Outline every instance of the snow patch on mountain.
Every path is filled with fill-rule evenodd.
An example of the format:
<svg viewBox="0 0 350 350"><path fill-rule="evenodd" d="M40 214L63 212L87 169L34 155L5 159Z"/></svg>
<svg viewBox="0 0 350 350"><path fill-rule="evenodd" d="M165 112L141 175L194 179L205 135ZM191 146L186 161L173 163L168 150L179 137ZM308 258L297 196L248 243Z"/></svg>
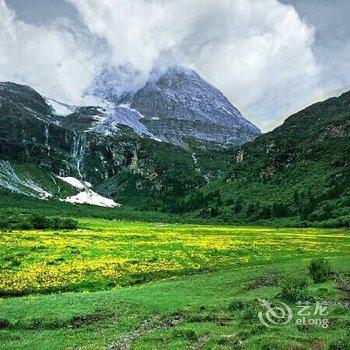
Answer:
<svg viewBox="0 0 350 350"><path fill-rule="evenodd" d="M55 176L59 179L67 183L76 188L81 189L91 188L92 187L91 183L84 181L79 180L73 177L67 177Z"/></svg>
<svg viewBox="0 0 350 350"><path fill-rule="evenodd" d="M156 137L148 130L146 126L142 124L140 120L145 117L135 109L130 108L130 105L126 104L114 105L110 103L106 102L103 108L104 108L107 117L102 120L93 127L94 131L104 134L109 134L112 130L117 130L119 125L123 125L127 126L131 128L138 134L147 136L156 139Z"/></svg>
<svg viewBox="0 0 350 350"><path fill-rule="evenodd" d="M73 113L74 113L76 107L70 106L68 105L49 98L45 98L46 103L50 106L54 114L61 116L67 116Z"/></svg>
<svg viewBox="0 0 350 350"><path fill-rule="evenodd" d="M66 198L65 201L74 204L86 204L99 206L113 208L118 207L122 204L117 203L113 200L102 196L95 192L89 189L85 189L87 190L81 192L76 195L69 197Z"/></svg>

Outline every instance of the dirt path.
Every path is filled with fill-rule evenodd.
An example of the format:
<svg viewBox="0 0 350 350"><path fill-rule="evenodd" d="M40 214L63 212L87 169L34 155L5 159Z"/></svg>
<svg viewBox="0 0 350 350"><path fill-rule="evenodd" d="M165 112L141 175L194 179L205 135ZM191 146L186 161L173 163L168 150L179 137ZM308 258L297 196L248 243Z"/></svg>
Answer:
<svg viewBox="0 0 350 350"><path fill-rule="evenodd" d="M107 348L109 350L129 350L134 342L135 341L146 334L171 328L176 326L182 322L184 318L182 314L175 314L168 320L156 320L156 318L151 318L146 320L135 330L124 335L124 337L119 341L115 343L110 344Z"/></svg>

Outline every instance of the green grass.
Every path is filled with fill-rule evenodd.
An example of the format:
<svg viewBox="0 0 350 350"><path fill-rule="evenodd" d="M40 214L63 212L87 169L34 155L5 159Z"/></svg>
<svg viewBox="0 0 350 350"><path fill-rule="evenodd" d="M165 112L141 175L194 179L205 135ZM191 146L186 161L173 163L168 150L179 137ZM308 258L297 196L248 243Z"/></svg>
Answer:
<svg viewBox="0 0 350 350"><path fill-rule="evenodd" d="M132 349L185 349L198 344L202 338L206 349L231 349L242 342L244 349L260 349L263 344L281 343L282 349L306 349L317 340L325 344L346 335L346 322L349 322L348 310L332 309L333 329L327 330L317 327L301 331L296 325L280 326L272 329L266 328L259 323L257 314L260 309L258 306L250 317L246 310L228 311L228 306L233 299L240 298L255 306L255 298L275 299L279 291L277 286L273 286L251 289L250 284L266 273L264 267L257 270L244 269L239 272L228 271L175 278L171 280L109 291L89 293L68 293L5 299L1 301L0 317L7 320L11 324L7 328L0 331L1 349L104 349L108 346L121 341L125 335L141 329L141 334L134 339ZM333 281L312 287L313 296L322 295L337 301L341 296ZM304 270L306 265L295 262L284 265L273 265L274 271L289 273L295 269ZM331 264L340 267L350 263L350 258L333 258ZM172 327L168 322L181 317L181 323Z"/></svg>
<svg viewBox="0 0 350 350"><path fill-rule="evenodd" d="M245 267L257 267L294 258L305 259L317 256L334 256L347 253L350 249L350 238L346 232L341 230L301 229L282 229L258 227L202 226L195 225L110 221L99 219L80 219L80 230L35 230L3 232L0 247L1 256L0 261L0 295L21 295L36 292L65 291L90 291L142 283L162 278L206 271L214 271L222 269L239 269Z"/></svg>
<svg viewBox="0 0 350 350"><path fill-rule="evenodd" d="M323 284L311 283L305 292L313 306L317 300L348 301L345 288L349 286L350 266L350 237L348 231L316 229L279 229L258 227L205 226L176 224L153 224L149 223L85 219L80 221L81 231L37 231L1 233L0 245L2 298L0 302L0 349L128 349L193 349L328 349L331 343L340 339L346 342L349 335L349 310L342 307L329 307L330 328L326 329L317 326L301 327L292 322L287 325L268 328L261 324L257 313L264 310L257 299L265 299L271 302L286 301L296 314L298 306L281 298L281 285L286 277L296 272L301 276L306 275L310 259L324 255L329 261L335 274ZM18 292L18 286L7 282L16 274L25 281L21 298L4 295ZM41 268L39 276L34 273ZM238 304L242 307L228 306ZM56 293L47 294L50 290Z"/></svg>

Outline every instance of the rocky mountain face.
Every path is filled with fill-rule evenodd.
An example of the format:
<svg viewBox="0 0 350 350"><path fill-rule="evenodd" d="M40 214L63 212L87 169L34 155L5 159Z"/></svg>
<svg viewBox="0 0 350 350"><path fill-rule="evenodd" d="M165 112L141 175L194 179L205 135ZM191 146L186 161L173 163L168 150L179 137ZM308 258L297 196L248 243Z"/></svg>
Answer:
<svg viewBox="0 0 350 350"><path fill-rule="evenodd" d="M231 151L229 146L240 144L259 135L259 130L241 116L219 91L203 81L198 75L190 71L176 70L169 71L156 80L148 83L136 93L126 94L116 99L110 95L100 95L101 106L69 106L51 99L45 98L29 87L8 82L0 84L0 186L15 192L43 198L61 198L63 194L75 194L68 189L65 178L74 177L83 183L88 182L101 194L138 207L156 208L171 205L176 206L176 200L192 189L202 186L220 173Z"/></svg>
<svg viewBox="0 0 350 350"><path fill-rule="evenodd" d="M242 115L227 99L220 91L204 80L195 71L179 67L174 67L163 71L153 71L150 76L149 81L141 88L135 91L121 94L119 90L116 91L113 85L107 83L112 81L113 71L105 70L95 82L91 90L94 95L108 101L115 106L113 118L110 118L109 124L115 119L124 121L126 125L132 126L137 132L151 135L160 140L182 146L187 146L195 142L214 142L224 144L240 145L252 140L261 133L259 129L246 119Z"/></svg>

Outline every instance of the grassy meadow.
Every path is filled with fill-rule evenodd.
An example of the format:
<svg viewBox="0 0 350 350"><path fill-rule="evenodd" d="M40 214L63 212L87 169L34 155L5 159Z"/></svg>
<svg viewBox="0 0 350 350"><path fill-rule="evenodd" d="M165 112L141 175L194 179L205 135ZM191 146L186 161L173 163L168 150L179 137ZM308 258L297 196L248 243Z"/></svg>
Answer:
<svg viewBox="0 0 350 350"><path fill-rule="evenodd" d="M0 247L0 349L266 349L348 349L350 318L348 304L349 300L350 252L350 236L348 231L339 229L242 227L112 221L100 219L79 219L79 230L36 230L1 232ZM283 326L266 327L258 320L259 298L273 302L284 301L294 310L299 296L312 302L325 300L343 304L329 308L330 325L327 329L313 325L302 326L291 323ZM313 282L308 271L310 260L324 256L332 267L332 275L319 283ZM295 285L295 300L289 299L285 289ZM304 277L308 282L301 286L298 279Z"/></svg>

